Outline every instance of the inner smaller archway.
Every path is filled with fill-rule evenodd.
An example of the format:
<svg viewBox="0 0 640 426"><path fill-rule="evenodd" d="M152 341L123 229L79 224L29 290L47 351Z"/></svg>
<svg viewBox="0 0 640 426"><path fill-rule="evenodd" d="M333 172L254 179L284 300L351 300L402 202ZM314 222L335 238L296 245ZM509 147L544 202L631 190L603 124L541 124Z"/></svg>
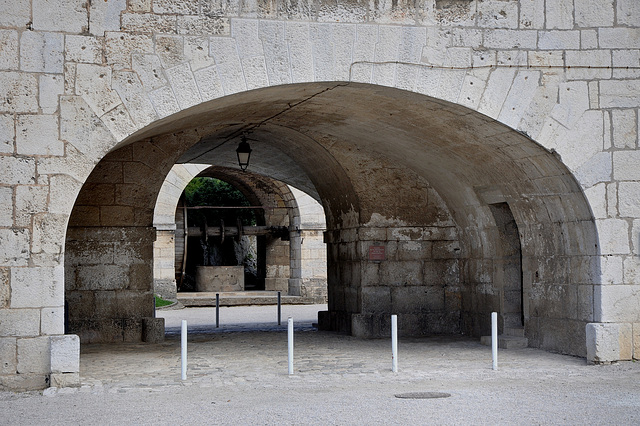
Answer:
<svg viewBox="0 0 640 426"><path fill-rule="evenodd" d="M280 291L283 295L294 296L289 302L304 303L325 303L327 295L326 247L323 238L326 222L323 208L311 195L273 179L228 167L211 167L200 164L175 164L168 174L157 198L154 214L154 225L157 235L154 245L154 292L166 299L177 299L187 306L211 303L212 298L205 294L222 291ZM208 289L204 286L197 288L197 272L208 270L209 275L221 272L220 278L229 272L225 268L236 269L232 281L241 274L244 279L244 286ZM242 297L254 298L269 295L254 293Z"/></svg>
<svg viewBox="0 0 640 426"><path fill-rule="evenodd" d="M186 187L176 208L176 228L185 230L181 245L175 245L177 291L229 291L264 290L266 274L266 234L264 206L254 204L260 201L254 193L248 194L252 198L253 204L242 191L222 180L210 177L195 177Z"/></svg>

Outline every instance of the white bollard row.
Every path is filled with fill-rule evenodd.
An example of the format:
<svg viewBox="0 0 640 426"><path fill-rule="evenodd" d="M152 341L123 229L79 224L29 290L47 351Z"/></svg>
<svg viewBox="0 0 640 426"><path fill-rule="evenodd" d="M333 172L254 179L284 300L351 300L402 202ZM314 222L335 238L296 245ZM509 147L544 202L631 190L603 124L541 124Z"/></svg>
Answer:
<svg viewBox="0 0 640 426"><path fill-rule="evenodd" d="M181 338L181 380L187 380L187 321L182 319ZM497 313L492 311L491 318L491 329L492 359L492 369L497 371L498 367L497 352L498 352ZM398 353L397 330L397 315L391 315L391 329L392 351L392 372L397 374L398 368ZM292 317L288 317L288 374L293 376L294 337L294 326Z"/></svg>

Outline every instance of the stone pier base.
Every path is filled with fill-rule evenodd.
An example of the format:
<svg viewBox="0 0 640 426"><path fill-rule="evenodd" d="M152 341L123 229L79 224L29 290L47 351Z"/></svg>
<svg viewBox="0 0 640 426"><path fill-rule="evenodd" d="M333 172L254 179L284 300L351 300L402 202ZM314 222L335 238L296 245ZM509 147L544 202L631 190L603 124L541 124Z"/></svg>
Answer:
<svg viewBox="0 0 640 426"><path fill-rule="evenodd" d="M617 361L630 360L633 358L633 328L632 324L626 323L588 323L586 327L587 361L590 363L608 363ZM635 355L640 358L640 353Z"/></svg>

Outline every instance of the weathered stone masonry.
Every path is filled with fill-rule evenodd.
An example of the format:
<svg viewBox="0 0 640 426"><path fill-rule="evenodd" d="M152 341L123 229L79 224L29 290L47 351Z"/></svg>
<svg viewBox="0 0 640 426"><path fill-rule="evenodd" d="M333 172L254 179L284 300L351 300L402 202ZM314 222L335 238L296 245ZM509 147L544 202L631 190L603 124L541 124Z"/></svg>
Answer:
<svg viewBox="0 0 640 426"><path fill-rule="evenodd" d="M322 233L326 225L324 213L320 204L309 196L294 188L287 187L278 181L228 168L211 168L205 165L179 164L174 166L164 182L157 199L154 211L154 226L156 230L156 240L154 244L154 291L169 299L176 299L176 275L183 260L184 233L182 220L183 214L180 209L176 210L180 196L190 180L199 175L220 178L250 194L256 204L267 207L265 220L267 224L286 226L290 229L289 242L271 239L265 258L266 265L272 267L265 272L270 282L266 288L282 291L290 295L301 296L306 301L326 302L326 250ZM178 219L182 224L182 228L175 225ZM258 187L261 194L256 198Z"/></svg>
<svg viewBox="0 0 640 426"><path fill-rule="evenodd" d="M138 324L153 308L127 310L134 299L152 300L153 208L162 183L174 163L199 162L233 168L237 135L249 130L256 139L251 170L300 188L323 204L327 221L329 312L322 318L334 329L365 336L384 335L389 312L398 312L403 333L462 332L478 336L487 330L487 313L497 309L506 321L514 299L510 279L519 275L525 333L531 346L575 354L597 362L636 358L640 355L640 203L640 162L638 110L640 106L640 3L634 0L428 0L418 5L387 3L276 2L264 3L170 0L58 0L0 0L0 388L30 389L78 383L79 338L64 334L65 314L72 322L77 312L65 311L65 285L90 304L101 298L99 317L113 319L117 329L125 320ZM504 272L514 269L508 250L516 232L507 233L508 223L516 223L521 253L520 274ZM368 247L385 246L385 261L370 261ZM139 339L137 331L122 338Z"/></svg>

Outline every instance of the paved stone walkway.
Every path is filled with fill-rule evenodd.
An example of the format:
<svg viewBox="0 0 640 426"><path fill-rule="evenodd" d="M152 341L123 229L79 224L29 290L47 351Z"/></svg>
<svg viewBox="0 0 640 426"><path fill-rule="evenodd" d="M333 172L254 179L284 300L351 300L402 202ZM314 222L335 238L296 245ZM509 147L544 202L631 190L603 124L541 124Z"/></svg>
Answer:
<svg viewBox="0 0 640 426"><path fill-rule="evenodd" d="M162 344L141 344L83 345L81 353L82 387L74 389L48 389L44 393L0 394L0 424L39 424L43 422L63 424L443 424L640 424L640 363L624 362L606 366L587 365L584 359L559 355L533 349L505 350L500 352L498 372L491 370L491 349L465 337L401 339L399 345L399 373L391 373L391 350L389 340L365 340L314 330L311 325L320 306L283 308L282 326L276 324L275 307L229 308L220 312L226 323L215 329L215 309L199 308L159 312L167 321L167 339ZM190 321L187 381L180 380L180 322L183 317ZM294 376L287 375L287 345L286 318L290 315L298 319L295 336ZM398 399L395 395L410 393L445 392L451 397L436 399Z"/></svg>

